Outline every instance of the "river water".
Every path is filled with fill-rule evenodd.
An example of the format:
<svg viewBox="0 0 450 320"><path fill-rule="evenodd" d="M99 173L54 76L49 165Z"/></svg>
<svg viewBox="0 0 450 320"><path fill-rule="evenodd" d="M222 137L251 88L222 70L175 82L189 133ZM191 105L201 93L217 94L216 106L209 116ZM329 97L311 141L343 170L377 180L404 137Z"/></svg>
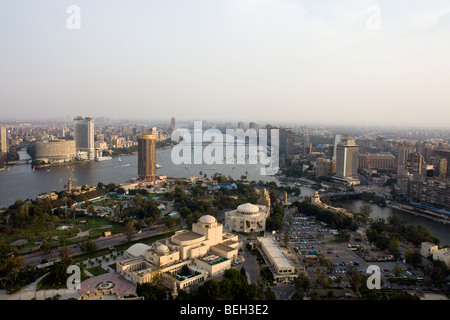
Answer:
<svg viewBox="0 0 450 320"><path fill-rule="evenodd" d="M112 182L118 184L137 178L137 155L130 155L117 158L111 160L84 162L75 164L75 170L72 172L72 165L52 166L48 172L46 168L33 171L31 165L18 165L12 166L7 170L0 171L0 206L8 206L12 204L18 199L35 199L39 194L54 191L64 190L70 177L73 185L96 185L100 181L106 184ZM201 164L188 166L184 165L176 165L172 162L171 155L172 149L157 150L156 161L162 168L157 169L157 174L183 178L191 176L199 176L200 171L209 177L216 173L220 173L226 176L230 176L234 179L240 179L242 175L247 175L249 181L277 181L276 177L261 175L260 169L264 166L260 164L233 164L210 165ZM444 225L425 218L387 207L383 207L361 200L342 202L342 206L355 212L359 211L359 207L364 204L369 204L373 211L371 217L379 217L387 219L390 215L395 215L409 224L416 224L424 226L435 236L440 238L442 244L450 244L450 225ZM315 190L301 186L302 196L311 196ZM29 157L26 151L19 151L21 160Z"/></svg>
<svg viewBox="0 0 450 320"><path fill-rule="evenodd" d="M137 160L137 155L114 157L110 160L81 162L74 165L74 170L72 171L73 165L61 165L45 168L33 170L30 164L26 164L10 166L8 170L0 171L0 206L8 206L12 204L18 199L33 199L40 194L50 192L54 190L60 191L65 189L70 177L73 186L82 185L97 185L98 181L107 184L111 182L118 184L123 183L138 177ZM161 167L155 171L159 175L183 178L191 176L199 176L200 171L209 177L217 173L229 176L236 180L247 174L248 181L277 181L276 177L261 175L260 169L265 166L261 164L226 164L208 165L204 164L176 165L171 161L171 149L157 150L156 161ZM26 159L30 156L24 151L19 151L20 159Z"/></svg>
<svg viewBox="0 0 450 320"><path fill-rule="evenodd" d="M350 209L354 212L359 212L359 207L365 204L369 204L372 208L372 214L369 216L372 218L384 218L386 221L388 217L393 215L397 216L401 220L406 221L407 225L421 225L429 230L431 234L441 239L441 245L450 244L450 225L445 225L426 218L420 216L416 216L407 212L387 207L381 207L375 204L362 200L355 200L351 201L344 201L340 202L345 209Z"/></svg>

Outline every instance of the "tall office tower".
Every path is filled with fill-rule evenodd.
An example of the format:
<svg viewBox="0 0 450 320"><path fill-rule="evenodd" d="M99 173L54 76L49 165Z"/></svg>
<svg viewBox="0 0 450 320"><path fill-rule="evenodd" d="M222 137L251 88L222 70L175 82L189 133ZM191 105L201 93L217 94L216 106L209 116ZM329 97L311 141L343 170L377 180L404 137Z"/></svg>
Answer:
<svg viewBox="0 0 450 320"><path fill-rule="evenodd" d="M156 136L151 134L143 134L138 136L138 171L139 179L144 180L150 179L154 179L156 174Z"/></svg>
<svg viewBox="0 0 450 320"><path fill-rule="evenodd" d="M446 178L450 178L450 149L439 147L441 148L437 148L433 151L433 155L441 157L447 159L447 165L446 174Z"/></svg>
<svg viewBox="0 0 450 320"><path fill-rule="evenodd" d="M255 122L250 122L249 125L250 130L251 129L255 129L256 130L257 129L256 124Z"/></svg>
<svg viewBox="0 0 450 320"><path fill-rule="evenodd" d="M0 150L2 153L6 153L8 152L7 143L6 129L5 125L1 125L0 132Z"/></svg>
<svg viewBox="0 0 450 320"><path fill-rule="evenodd" d="M421 153L416 152L408 154L406 165L406 172L414 174L414 173L418 174L421 174L422 172L423 161L423 157Z"/></svg>
<svg viewBox="0 0 450 320"><path fill-rule="evenodd" d="M335 135L334 138L334 147L333 152L332 161L336 161L337 149L337 145L344 139L348 137L348 135Z"/></svg>
<svg viewBox="0 0 450 320"><path fill-rule="evenodd" d="M409 154L413 152L417 152L415 146L411 145L399 145L398 149L397 168L397 176L400 176L406 168L407 160Z"/></svg>
<svg viewBox="0 0 450 320"><path fill-rule="evenodd" d="M244 122L238 122L238 129L240 129L245 130L245 126Z"/></svg>
<svg viewBox="0 0 450 320"><path fill-rule="evenodd" d="M94 117L86 117L84 118L80 116L74 119L75 146L77 153L82 152L87 152L87 158L92 161L95 157L94 136Z"/></svg>
<svg viewBox="0 0 450 320"><path fill-rule="evenodd" d="M345 138L341 140L336 149L336 175L332 178L338 181L344 182L350 185L356 185L360 183L357 173L358 157L358 144L357 146L354 139Z"/></svg>
<svg viewBox="0 0 450 320"><path fill-rule="evenodd" d="M171 132L175 131L176 127L176 121L174 117L172 117L171 120Z"/></svg>

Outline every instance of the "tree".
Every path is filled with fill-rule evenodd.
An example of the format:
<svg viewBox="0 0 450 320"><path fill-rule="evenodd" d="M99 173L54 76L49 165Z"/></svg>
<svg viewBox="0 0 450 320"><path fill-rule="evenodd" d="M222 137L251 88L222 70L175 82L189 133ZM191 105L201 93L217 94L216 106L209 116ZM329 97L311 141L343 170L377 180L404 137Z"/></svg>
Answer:
<svg viewBox="0 0 450 320"><path fill-rule="evenodd" d="M399 244L398 238L397 237L393 237L390 244L388 249L391 254L396 258L400 257Z"/></svg>
<svg viewBox="0 0 450 320"><path fill-rule="evenodd" d="M406 250L405 253L405 258L407 262L414 265L418 265L421 263L422 259L422 257L419 251L417 250Z"/></svg>
<svg viewBox="0 0 450 320"><path fill-rule="evenodd" d="M353 290L358 297L360 290L360 289L363 283L364 277L354 268L350 268L347 270L347 274L349 281L349 283Z"/></svg>
<svg viewBox="0 0 450 320"><path fill-rule="evenodd" d="M208 280L204 282L204 284L199 288L198 292L199 298L202 300L215 300L219 297L220 289L219 283L215 280Z"/></svg>
<svg viewBox="0 0 450 320"><path fill-rule="evenodd" d="M403 274L403 269L400 264L396 263L393 268L392 271L393 274L398 277L399 276Z"/></svg>
<svg viewBox="0 0 450 320"><path fill-rule="evenodd" d="M310 280L307 274L303 272L301 272L294 282L295 286L296 292L300 297L304 297L308 292L311 288L311 285Z"/></svg>
<svg viewBox="0 0 450 320"><path fill-rule="evenodd" d="M181 217L185 218L193 212L186 206L184 207L180 210L180 213Z"/></svg>
<svg viewBox="0 0 450 320"><path fill-rule="evenodd" d="M193 216L194 215L190 214L186 216L186 223L188 227L191 227L193 222Z"/></svg>
<svg viewBox="0 0 450 320"><path fill-rule="evenodd" d="M81 249L84 251L92 251L96 250L97 246L98 245L94 242L90 240L87 241L87 242L81 245Z"/></svg>
<svg viewBox="0 0 450 320"><path fill-rule="evenodd" d="M125 226L124 231L126 235L128 241L129 243L132 239L134 235L135 229L134 224L131 220L127 222Z"/></svg>
<svg viewBox="0 0 450 320"><path fill-rule="evenodd" d="M94 206L91 204L90 204L87 209L88 213L95 219L95 214L96 212Z"/></svg>
<svg viewBox="0 0 450 320"><path fill-rule="evenodd" d="M372 212L373 211L371 206L367 204L363 204L365 205L360 206L359 211L359 213L362 217L363 222L365 222L367 221L369 217Z"/></svg>
<svg viewBox="0 0 450 320"><path fill-rule="evenodd" d="M170 217L166 219L165 224L166 228L172 231L177 227L178 221L179 219L175 217Z"/></svg>

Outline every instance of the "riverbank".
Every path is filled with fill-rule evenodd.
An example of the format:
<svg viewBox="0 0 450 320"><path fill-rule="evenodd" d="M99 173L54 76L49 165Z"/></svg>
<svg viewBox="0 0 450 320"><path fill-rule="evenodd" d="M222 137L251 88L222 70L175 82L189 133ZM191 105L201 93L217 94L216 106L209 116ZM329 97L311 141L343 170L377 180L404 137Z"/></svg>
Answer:
<svg viewBox="0 0 450 320"><path fill-rule="evenodd" d="M449 223L448 217L443 217L443 216L436 213L428 212L428 214L425 214L414 211L404 207L403 205L395 203L390 203L386 205L391 208L412 214L416 216L419 216L430 219L436 222L447 224ZM440 217L435 217L438 216Z"/></svg>

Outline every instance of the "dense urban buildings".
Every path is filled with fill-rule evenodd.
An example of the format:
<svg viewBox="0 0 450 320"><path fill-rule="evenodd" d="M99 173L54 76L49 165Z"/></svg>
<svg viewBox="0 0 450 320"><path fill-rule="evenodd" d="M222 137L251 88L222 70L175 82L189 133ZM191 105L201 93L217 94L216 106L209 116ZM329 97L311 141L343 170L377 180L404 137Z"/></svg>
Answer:
<svg viewBox="0 0 450 320"><path fill-rule="evenodd" d="M139 179L144 180L150 180L155 179L156 173L156 136L153 134L143 134L139 135L138 142L138 171Z"/></svg>

